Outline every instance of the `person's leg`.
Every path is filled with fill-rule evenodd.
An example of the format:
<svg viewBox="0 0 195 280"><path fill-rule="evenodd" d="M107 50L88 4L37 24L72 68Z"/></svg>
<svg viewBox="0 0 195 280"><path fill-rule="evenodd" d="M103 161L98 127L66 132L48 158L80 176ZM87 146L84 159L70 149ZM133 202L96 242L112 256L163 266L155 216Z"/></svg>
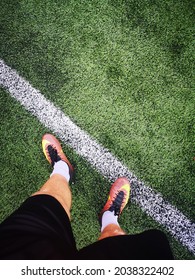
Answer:
<svg viewBox="0 0 195 280"><path fill-rule="evenodd" d="M72 179L73 168L63 152L60 144L58 140L54 136L49 134L45 134L42 139L42 145L44 154L46 158L53 167L53 171L51 175L49 180L42 186L40 190L33 194L32 196L37 195L46 194L52 196L58 200L65 210L70 220L70 215L71 203L72 199L71 192L69 185L69 180Z"/></svg>
<svg viewBox="0 0 195 280"><path fill-rule="evenodd" d="M59 174L53 174L47 182L43 185L39 191L35 192L32 196L44 194L50 195L51 196L58 200L63 207L67 214L70 220L70 214L71 204L72 198L70 189L69 184L65 177Z"/></svg>
<svg viewBox="0 0 195 280"><path fill-rule="evenodd" d="M127 203L129 199L130 191L130 186L129 181L125 178L118 178L111 187L108 199L101 212L100 216L101 232L100 236L98 240L100 240L108 237L120 235L126 235L126 234L121 228L118 222L119 215L120 215Z"/></svg>
<svg viewBox="0 0 195 280"><path fill-rule="evenodd" d="M156 230L151 230L143 232L139 234L129 235L123 231L118 223L118 218L128 201L130 190L130 185L127 179L123 178L120 178L115 181L110 190L109 197L100 215L101 233L99 240L79 250L77 255L77 259L94 260L153 260L174 259L166 236L163 232Z"/></svg>
<svg viewBox="0 0 195 280"><path fill-rule="evenodd" d="M55 137L49 134L45 134L42 143L44 154L49 162L54 168L49 180L42 186L40 190L35 193L29 198L14 212L0 224L0 259L70 259L74 258L77 251L75 242L70 223L71 193L69 186L69 181L72 177L73 169L71 165L64 154L58 141Z"/></svg>
<svg viewBox="0 0 195 280"><path fill-rule="evenodd" d="M97 239L99 240L109 237L121 235L126 235L126 234L119 225L114 224L110 224L102 231L101 232L100 237Z"/></svg>

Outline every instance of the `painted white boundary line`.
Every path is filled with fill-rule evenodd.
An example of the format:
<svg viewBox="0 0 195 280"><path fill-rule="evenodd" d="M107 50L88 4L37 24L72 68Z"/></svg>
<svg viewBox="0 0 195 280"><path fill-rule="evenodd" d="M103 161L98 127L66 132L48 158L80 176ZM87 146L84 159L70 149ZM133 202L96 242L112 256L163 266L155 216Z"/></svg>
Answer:
<svg viewBox="0 0 195 280"><path fill-rule="evenodd" d="M32 87L28 81L18 75L17 72L6 65L3 60L0 60L0 85L9 91L10 95L20 102L30 113L38 118L41 123L49 129L65 143L74 149L78 154L84 158L105 177L111 181L113 181L120 176L125 176L130 180L132 188L132 201L139 205L143 211L144 211L156 221L162 225L178 240L192 252L195 253L195 224L193 223L175 207L164 200L161 194L156 192L139 180L115 157L106 149L89 136L86 132L82 130L69 119L60 109L55 106L40 93L39 91Z"/></svg>

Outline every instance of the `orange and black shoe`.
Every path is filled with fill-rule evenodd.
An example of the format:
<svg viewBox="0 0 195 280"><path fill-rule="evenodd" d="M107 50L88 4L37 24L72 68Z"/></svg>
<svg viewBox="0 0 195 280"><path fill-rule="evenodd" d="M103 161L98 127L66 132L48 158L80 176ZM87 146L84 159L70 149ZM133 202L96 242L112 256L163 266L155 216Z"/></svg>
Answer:
<svg viewBox="0 0 195 280"><path fill-rule="evenodd" d="M63 151L60 143L55 136L54 136L50 134L45 134L42 138L42 146L44 154L46 158L51 165L53 167L55 163L61 160L67 163L68 167L69 167L70 177L70 181L74 180L73 179L73 176L74 170L71 164L65 155Z"/></svg>
<svg viewBox="0 0 195 280"><path fill-rule="evenodd" d="M109 211L113 212L114 210L114 215L119 217L121 213L126 205L129 199L130 193L130 184L127 178L123 177L121 177L116 180L111 187L108 199L101 212L99 217L100 225L101 223L102 216L105 211Z"/></svg>

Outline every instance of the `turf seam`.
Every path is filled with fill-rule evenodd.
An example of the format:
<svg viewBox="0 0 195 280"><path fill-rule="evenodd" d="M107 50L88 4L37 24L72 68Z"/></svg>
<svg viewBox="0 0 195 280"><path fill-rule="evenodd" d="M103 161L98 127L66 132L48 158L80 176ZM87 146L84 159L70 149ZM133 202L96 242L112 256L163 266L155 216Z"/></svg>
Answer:
<svg viewBox="0 0 195 280"><path fill-rule="evenodd" d="M29 111L32 115L37 117L40 122L57 136L66 144L76 151L76 153L87 160L99 173L112 182L113 182L119 177L124 176L128 178L131 184L132 191L131 196L131 201L135 202L138 206L157 222L166 228L171 234L175 238L190 251L195 254L195 224L191 221L178 209L163 198L162 194L158 193L138 179L131 171L108 150L101 145L86 132L73 123L69 117L51 102L42 95L40 91L36 89L27 81L17 73L17 71L6 65L4 61L0 59L0 85L7 90L7 92Z"/></svg>

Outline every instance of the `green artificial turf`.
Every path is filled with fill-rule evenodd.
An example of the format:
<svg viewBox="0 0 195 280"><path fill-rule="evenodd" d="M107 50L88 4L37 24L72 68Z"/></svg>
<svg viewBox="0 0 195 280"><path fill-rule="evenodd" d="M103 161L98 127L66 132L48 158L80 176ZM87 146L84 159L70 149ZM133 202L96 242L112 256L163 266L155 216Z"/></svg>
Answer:
<svg viewBox="0 0 195 280"><path fill-rule="evenodd" d="M9 95L5 90L0 89L1 123L1 128L0 141L1 147L0 170L1 175L0 194L0 203L1 207L0 218L0 222L4 220L10 214L19 207L21 203L33 193L38 190L49 177L51 173L52 169L46 160L42 151L41 142L42 134L50 132L41 125L38 120L30 115L13 99ZM79 249L96 241L100 233L100 228L98 220L98 215L106 201L110 187L110 183L100 175L86 162L75 154L74 151L65 145L62 145L63 149L74 166L75 170L75 183L71 185L73 199L72 204L72 220L71 222L78 250ZM148 229L159 228L167 234L175 259L190 259L194 258L181 244L176 241L160 226L145 214L136 205L129 202L122 214L120 220L121 227L130 234L138 233Z"/></svg>
<svg viewBox="0 0 195 280"><path fill-rule="evenodd" d="M195 157L194 140L195 124L194 120L195 112L194 76L193 6L191 1L130 0L122 1L39 1L32 0L19 2L2 0L0 4L0 57L9 65L15 69L43 94L62 109L76 123L116 155L139 178L159 192L189 218L194 219L193 197L195 176ZM14 102L13 108L15 113L11 113L13 101L1 97L1 114L4 120L1 133L7 140L3 163L2 184L7 186L2 189L2 218L31 193L31 188L37 188L37 181L40 186L46 178L45 171L46 163L40 154L38 164L35 155L40 153L40 139L45 130L33 118L30 127L28 121L31 117ZM80 246L95 239L98 233L98 225L96 221L96 207L100 209L102 204L96 201L96 196L91 185L98 185L97 190L105 183L106 187L104 199L110 186L80 158L76 157L79 165L79 188L75 190L75 204L79 202L77 208L73 209L73 224ZM137 218L133 221L141 220L138 231L153 223L136 207ZM173 242L177 256L187 258L181 246ZM87 212L91 213L92 223L83 222L83 231L80 227L80 218L87 221ZM18 151L26 144L26 157ZM79 236L79 231L84 232L88 229L89 235ZM17 156L12 154L15 149L19 152L19 165ZM127 223L126 228L134 230L134 225ZM34 162L28 167L23 159ZM22 193L14 186L22 185ZM16 125L19 121L22 125L20 131ZM133 216L131 210L127 210L127 215ZM84 190L83 194L77 193L80 189ZM22 176L18 171L24 168ZM88 193L88 201L83 197Z"/></svg>

